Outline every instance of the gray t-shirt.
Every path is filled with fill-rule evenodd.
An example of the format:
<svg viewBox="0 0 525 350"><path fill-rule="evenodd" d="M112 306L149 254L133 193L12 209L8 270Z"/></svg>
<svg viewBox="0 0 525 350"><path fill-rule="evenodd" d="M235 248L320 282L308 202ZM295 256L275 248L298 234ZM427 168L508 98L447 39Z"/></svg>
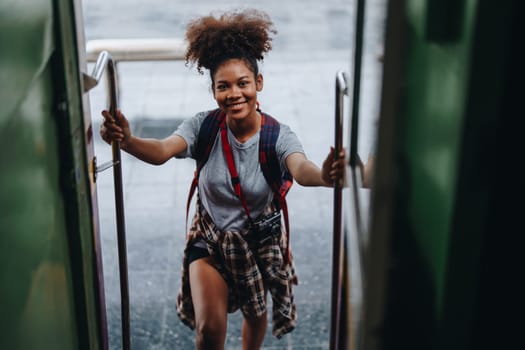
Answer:
<svg viewBox="0 0 525 350"><path fill-rule="evenodd" d="M218 132L208 160L200 172L198 190L202 204L220 230L240 231L246 224L247 217L240 201L235 194L231 182L231 178L223 152L219 133ZM231 147L242 190L251 214L251 218L256 218L272 200L273 194L263 175L259 162L259 144L260 132L254 135L244 143L240 143L228 128L228 137ZM177 129L174 134L182 137L188 145L186 152L179 153L178 158L193 158L201 124L209 112L202 112L184 121ZM276 153L279 159L282 169L286 169L285 159L291 154L297 152L304 153L303 147L295 134L287 125L281 124L279 136L276 143Z"/></svg>

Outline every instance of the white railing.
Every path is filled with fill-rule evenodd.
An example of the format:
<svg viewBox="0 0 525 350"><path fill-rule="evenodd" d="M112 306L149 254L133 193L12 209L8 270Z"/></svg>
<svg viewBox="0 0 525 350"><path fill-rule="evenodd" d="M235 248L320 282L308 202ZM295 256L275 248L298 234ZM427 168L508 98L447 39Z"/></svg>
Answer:
<svg viewBox="0 0 525 350"><path fill-rule="evenodd" d="M147 38L143 39L100 39L88 41L86 45L86 58L88 62L95 62L101 52L105 51L110 52L115 62L128 61L151 61L174 60L184 60L184 56L186 49L186 45L182 39L174 38Z"/></svg>

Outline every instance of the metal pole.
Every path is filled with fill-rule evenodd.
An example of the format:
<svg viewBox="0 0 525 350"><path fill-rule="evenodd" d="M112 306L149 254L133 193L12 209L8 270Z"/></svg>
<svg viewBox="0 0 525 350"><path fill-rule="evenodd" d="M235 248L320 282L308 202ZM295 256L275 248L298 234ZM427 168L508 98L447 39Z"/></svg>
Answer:
<svg viewBox="0 0 525 350"><path fill-rule="evenodd" d="M342 265L343 261L342 257L343 253L342 230L342 195L343 181L339 180L334 183L334 206L333 229L332 280L331 318L330 350L338 349L338 345L340 337L341 304L342 292ZM337 159L342 148L343 115L344 107L344 95L347 94L347 79L346 74L342 72L338 72L336 76L335 122L335 141L334 145L335 151L335 158Z"/></svg>
<svg viewBox="0 0 525 350"><path fill-rule="evenodd" d="M120 281L121 302L122 332L122 348L126 350L130 350L130 324L129 301L129 289L127 263L127 252L125 228L124 206L122 176L120 143L116 141L112 142L113 169L115 193L115 199L116 217ZM117 81L116 66L109 54L108 55L107 71L109 94L109 112L115 117L118 104L118 86Z"/></svg>
<svg viewBox="0 0 525 350"><path fill-rule="evenodd" d="M358 154L359 117L361 84L362 63L364 30L365 0L357 0L354 57L352 97L350 139L350 148L349 163L351 171L351 180L355 226L355 232L351 232L348 243L354 245L353 250L357 255L359 280L361 287L361 296L360 305L352 308L352 320L346 320L352 322L353 337L350 341L350 347L357 350L362 349L363 339L362 326L364 315L362 310L365 296L364 286L365 282L364 267L364 243L363 220L361 213L361 205L359 195L359 189L361 185L361 177Z"/></svg>
<svg viewBox="0 0 525 350"><path fill-rule="evenodd" d="M357 184L357 177L361 178L358 156L359 115L360 103L362 60L364 29L365 0L357 0L357 6L355 44L354 58L353 81L352 99L351 120L350 150L349 161L353 176L353 183ZM359 260L363 262L364 241L363 232L363 225L361 213L361 208L358 188L353 189L355 217L359 242L359 247L358 251L360 255Z"/></svg>

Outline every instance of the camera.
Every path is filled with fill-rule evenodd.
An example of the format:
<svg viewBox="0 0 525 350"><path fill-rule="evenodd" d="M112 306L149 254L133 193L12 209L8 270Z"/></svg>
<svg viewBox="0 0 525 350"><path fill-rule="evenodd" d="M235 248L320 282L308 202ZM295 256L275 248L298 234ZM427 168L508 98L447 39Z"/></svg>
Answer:
<svg viewBox="0 0 525 350"><path fill-rule="evenodd" d="M273 237L278 237L281 233L281 215L280 211L274 211L274 212L260 216L257 220L253 221L248 227L249 229L248 240L262 244Z"/></svg>

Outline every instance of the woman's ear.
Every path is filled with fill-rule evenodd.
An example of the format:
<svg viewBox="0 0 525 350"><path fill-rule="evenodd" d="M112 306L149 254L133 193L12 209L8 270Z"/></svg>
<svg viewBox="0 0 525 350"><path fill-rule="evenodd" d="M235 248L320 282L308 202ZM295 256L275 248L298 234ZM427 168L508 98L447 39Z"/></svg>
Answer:
<svg viewBox="0 0 525 350"><path fill-rule="evenodd" d="M258 91L262 91L263 87L263 78L262 74L258 74L258 76L256 78L256 90Z"/></svg>

